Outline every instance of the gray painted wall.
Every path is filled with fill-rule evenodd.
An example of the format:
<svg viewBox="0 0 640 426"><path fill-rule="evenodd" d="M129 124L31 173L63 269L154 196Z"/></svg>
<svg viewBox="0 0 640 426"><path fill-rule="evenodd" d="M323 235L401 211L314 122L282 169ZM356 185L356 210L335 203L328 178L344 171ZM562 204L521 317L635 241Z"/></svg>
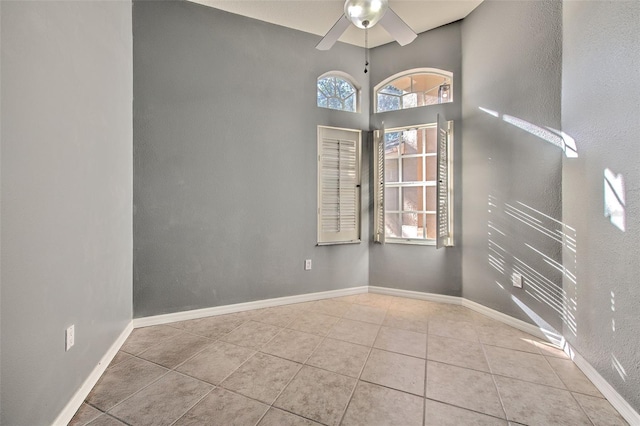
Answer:
<svg viewBox="0 0 640 426"><path fill-rule="evenodd" d="M52 423L132 318L132 47L130 2L3 2L1 18L2 156L1 160L2 232L1 274L2 293L1 318L2 350L0 371L2 375L0 422L4 425L43 425ZM64 330L75 323L76 342L69 352L64 351Z"/></svg>
<svg viewBox="0 0 640 426"><path fill-rule="evenodd" d="M319 37L185 2L154 2L134 1L134 316L137 317L364 285L368 285L368 169L364 168L362 236L365 242L355 245L316 247L316 202L317 124L368 130L369 92L363 91L363 113L343 113L316 108L315 79L330 69L349 73L366 89L370 83L363 71L363 49L339 43L327 53L315 50ZM313 259L313 270L304 272L304 259Z"/></svg>
<svg viewBox="0 0 640 426"><path fill-rule="evenodd" d="M562 273L553 266L562 263L562 225L561 177L562 150L554 144L558 140L548 128L560 129L562 48L561 43L562 3L555 1L527 1L519 2L485 1L462 22L462 68L463 82L462 105L464 125L462 151L462 247L463 297L526 321L535 322L540 317L557 330L562 329ZM523 273L526 287L522 290L511 287L511 275L514 270ZM493 111L497 116L484 112L480 108ZM533 318L527 313L529 309L536 313Z"/></svg>
<svg viewBox="0 0 640 426"><path fill-rule="evenodd" d="M460 296L462 284L461 269L461 238L462 226L461 215L457 214L461 205L461 166L462 126L461 101L462 95L461 30L460 22L456 22L419 35L417 39L407 46L401 47L394 42L371 50L371 90L382 81L393 75L406 70L425 67L443 69L454 73L453 90L454 103L428 106L407 110L382 113L374 113L372 101L371 112L371 129L417 125L436 122L437 114L441 114L448 120L454 120L454 225L455 246L438 250L433 246L425 246L398 244L379 244L370 242L370 265L369 269L370 285L441 294Z"/></svg>
<svg viewBox="0 0 640 426"><path fill-rule="evenodd" d="M638 78L640 68L640 4L636 1L620 2L565 2L563 25L563 68L562 129L576 140L578 158L565 158L563 166L563 222L576 229L577 251L577 279L575 284L567 278L564 286L575 294L577 301L577 334L565 328L565 336L588 361L640 413L640 366L638 308L640 304L640 154L640 82ZM623 177L626 208L626 225L624 231L613 225L604 215L604 172L607 168ZM565 264L574 260L568 255Z"/></svg>

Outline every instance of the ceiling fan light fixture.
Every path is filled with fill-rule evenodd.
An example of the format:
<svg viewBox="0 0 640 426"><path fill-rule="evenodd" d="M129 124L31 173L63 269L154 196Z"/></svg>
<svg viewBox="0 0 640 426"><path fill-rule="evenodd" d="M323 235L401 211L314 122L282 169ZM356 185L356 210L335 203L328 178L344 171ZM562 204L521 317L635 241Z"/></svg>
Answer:
<svg viewBox="0 0 640 426"><path fill-rule="evenodd" d="M365 29L365 39L367 38L367 30L378 23L402 46L409 44L418 36L388 5L388 0L345 0L344 13L340 18L326 34L316 46L317 50L328 50L334 45L351 24L355 25L358 29ZM365 51L368 51L368 44L365 40Z"/></svg>
<svg viewBox="0 0 640 426"><path fill-rule="evenodd" d="M364 29L373 27L384 15L388 8L388 0L346 0L344 8L345 16L358 28Z"/></svg>

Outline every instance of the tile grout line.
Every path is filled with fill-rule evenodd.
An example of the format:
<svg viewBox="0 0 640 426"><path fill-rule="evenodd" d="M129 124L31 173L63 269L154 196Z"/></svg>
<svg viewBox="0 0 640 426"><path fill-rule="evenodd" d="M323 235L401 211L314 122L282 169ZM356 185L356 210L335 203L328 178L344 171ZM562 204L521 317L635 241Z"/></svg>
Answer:
<svg viewBox="0 0 640 426"><path fill-rule="evenodd" d="M179 363L170 370L177 372L178 372L177 369L203 352L208 348L215 344L219 340L208 339L212 341L211 342L198 351L181 362Z"/></svg>
<svg viewBox="0 0 640 426"><path fill-rule="evenodd" d="M306 364L315 352L319 346L323 344L326 340L332 329L337 325L339 321L338 319L331 327L322 337L322 339L310 353L302 364L302 367L298 371L291 379L283 388L273 402L274 404L289 385L298 375L302 369L306 366L313 368L319 368ZM354 302L347 302L343 300L339 301L343 303L347 303L350 305L349 309L344 312L341 316L334 316L325 312L314 311L312 309L311 312L314 312L343 319L346 312L353 306ZM298 415L304 418L307 418L299 414L293 413L292 414ZM328 370L321 369L325 371L330 371ZM326 300L332 300L331 298ZM310 419L308 419L314 421L316 420ZM303 331L297 330L301 332ZM288 412L288 410L284 410Z"/></svg>
<svg viewBox="0 0 640 426"><path fill-rule="evenodd" d="M159 381L164 377L173 372L189 379L195 380L208 386L212 386L213 387L200 398L175 420L171 424L170 426L174 424L186 414L194 407L199 404L202 400L219 386L198 378L176 370L180 366L203 351L209 346L216 342L213 342L206 346L191 357L172 368L168 368L159 364L134 355L131 356L156 365L163 368L167 368L167 372L146 386L135 392L112 407L107 411L103 412L114 418L128 425L130 425L122 419L110 413L110 411L122 404L155 383Z"/></svg>
<svg viewBox="0 0 640 426"><path fill-rule="evenodd" d="M269 405L268 403L268 408L256 422L255 425L258 425L267 414L270 410L274 408L274 405L273 405L284 391L304 367L304 363L300 363L299 362L300 366L296 372L287 382L273 400ZM282 328L282 330L260 348L258 351L263 354L272 356L276 357L276 355L267 354L260 351L260 349L264 348L265 346L279 335L285 330L291 330L286 327L298 318L302 314L298 314L296 318L293 319ZM296 362L282 357L277 357L291 362Z"/></svg>
<svg viewBox="0 0 640 426"><path fill-rule="evenodd" d="M132 426L130 424L117 418L110 414L101 410L96 407L84 402L88 405L92 407L97 409L100 413L94 418L93 418L86 422L79 425L77 426L86 426L101 417L104 416L114 419L123 423L128 426Z"/></svg>
<svg viewBox="0 0 640 426"><path fill-rule="evenodd" d="M223 333L214 338L191 332L185 329L179 328L175 328L191 334L211 340L211 343L207 345L203 348L174 367L172 370L178 372L175 370L198 355L212 345L218 342L229 343L220 339L226 336L251 320L250 318L249 318L228 332ZM198 378L188 375L187 376L197 379ZM204 318L210 318L209 316ZM235 315L233 314L227 314L230 315ZM186 321L191 321L190 319ZM239 346L238 344L234 346ZM139 359L144 359L143 357ZM152 360L148 362L153 362ZM209 383L204 381L203 381L205 383Z"/></svg>
<svg viewBox="0 0 640 426"><path fill-rule="evenodd" d="M108 413L104 413L104 415L111 418L116 420L117 421L122 423L127 426L135 426L119 418Z"/></svg>
<svg viewBox="0 0 640 426"><path fill-rule="evenodd" d="M462 410L488 417L508 423L516 423L519 425L527 425L523 423L519 423L512 421L510 421L504 418L498 417L495 415L482 412L475 409L463 407L456 405L452 403L439 400L431 398L424 398L426 402L426 400L434 402L451 407Z"/></svg>
<svg viewBox="0 0 640 426"><path fill-rule="evenodd" d="M162 368L166 370L165 372L149 383L126 397L118 402L107 410L103 410L96 406L90 403L89 403L86 398L83 402L97 409L103 413L108 414L115 408L120 405L125 401L129 399L140 392L158 381L164 377L172 371L171 369L156 363L139 357L135 355L130 354L132 358L134 358L157 366ZM117 364L116 365L124 363L125 361ZM112 418L116 416L111 415Z"/></svg>
<svg viewBox="0 0 640 426"><path fill-rule="evenodd" d="M422 425L425 426L427 418L426 410L427 390L428 379L427 375L428 369L428 358L429 340L430 318L427 321L427 331L425 339L425 361L424 366L425 364L424 371L424 387L423 391L424 395L422 402Z"/></svg>
<svg viewBox="0 0 640 426"><path fill-rule="evenodd" d="M214 387L208 392L172 423L173 424L183 417L190 410L214 390L219 387L225 390L229 391L229 390L219 385L213 384L200 379L178 371L176 369L202 352L213 344L220 341L228 344L219 338L223 337L234 331L234 330L251 321L251 318L240 324L230 331L221 335L215 340L208 337L189 332L183 329L175 328L184 332L209 339L211 343L207 345L198 352L172 368L168 368L153 361L147 360L139 356L151 348L147 348L138 355L128 353L133 357L159 366L168 370L167 372L152 382L135 392L133 394L119 402L108 410L104 412L119 420L124 422L123 420L110 414L110 411L123 403L153 384L157 382L171 372L174 372L181 375L201 382ZM257 353L254 349L254 353L231 373L224 378L220 383L226 379ZM167 338L160 343L165 343L171 338Z"/></svg>
<svg viewBox="0 0 640 426"><path fill-rule="evenodd" d="M344 409L337 425L342 424L347 411L353 399L354 394L360 383L362 374L368 362L374 346L379 334L381 329L382 329L382 325L378 325L378 329L371 345L369 348L369 351L365 360L361 368L357 378L354 386L348 399ZM388 313L388 307L386 311ZM385 317L386 319L386 312Z"/></svg>
<svg viewBox="0 0 640 426"><path fill-rule="evenodd" d="M433 362L437 362L443 364L452 366L490 374L496 377L501 377L509 379L536 385L541 386L547 387L552 389L561 390L567 391L571 393L577 393L582 395L591 396L597 398L606 400L606 398L599 397L581 392L572 390L567 387L561 379L560 382L565 386L564 388L538 382L536 382L519 377L515 377L504 374L502 374L492 371L491 364L488 360L488 356L486 355L485 346L484 344L482 344L483 352L485 352L485 357L491 371L487 372L486 371L478 370L468 367L462 367L458 365L450 364L446 362L432 360ZM539 355L527 352L521 352L523 353L533 355ZM508 348L501 348L510 350L512 350ZM494 345L485 345L487 346L492 346ZM555 373L555 369L553 372Z"/></svg>
<svg viewBox="0 0 640 426"><path fill-rule="evenodd" d="M269 406L269 408L260 418L256 423L257 426L271 409L278 409L309 420L316 422L316 420L308 418L300 414L291 412L291 411L278 407L274 406L275 403L289 385L295 379L305 366L317 368L307 364L308 361L316 350L327 338L332 329L338 322L336 321L327 332L327 333L322 336L322 340L318 343L302 363L298 363L301 365L297 372L296 372L281 390ZM331 315L324 312L310 310L308 311L334 317L335 318L336 316ZM286 329L303 333L314 335L313 333L307 333L300 330L290 329L286 327L282 330ZM271 355L288 361L296 362L276 355ZM287 326L292 324L295 319L287 323ZM336 317L339 318L344 318L342 317Z"/></svg>
<svg viewBox="0 0 640 426"><path fill-rule="evenodd" d="M198 404L202 401L209 395L218 387L214 385L213 386L213 387L194 403L190 406L178 417L168 426L173 426Z"/></svg>
<svg viewBox="0 0 640 426"><path fill-rule="evenodd" d="M577 405L592 425L595 426L595 424L582 405L575 397L573 394L573 392L562 379L556 371L552 364L549 361L543 354L542 356L547 364L551 369L554 374L560 381L563 384L573 400L575 401Z"/></svg>
<svg viewBox="0 0 640 426"><path fill-rule="evenodd" d="M276 357L275 355L267 354L260 351L260 350L285 330L293 330L286 327L298 318L294 318L281 328L279 332L257 349L249 348L255 352L250 356L235 369L223 378L216 387L235 394L258 402L268 406L267 410L263 414L256 423L256 425L264 418L270 409L274 407L273 405L284 390L299 373L305 365L298 362L301 366L298 370L287 383L272 402L273 403L267 404L262 401L258 400L222 386L222 383L238 370L258 353L259 353ZM246 347L222 341L226 343L245 348ZM281 357L277 357L291 362L295 362ZM299 415L294 413L290 414ZM302 314L298 314L299 317Z"/></svg>
<svg viewBox="0 0 640 426"><path fill-rule="evenodd" d="M488 366L489 366L491 379L494 385L494 389L495 389L498 396L499 401L504 414L504 418L507 423L510 421L507 414L504 401L502 396L497 385L496 379L494 374L485 349L484 344L481 344L484 356Z"/></svg>

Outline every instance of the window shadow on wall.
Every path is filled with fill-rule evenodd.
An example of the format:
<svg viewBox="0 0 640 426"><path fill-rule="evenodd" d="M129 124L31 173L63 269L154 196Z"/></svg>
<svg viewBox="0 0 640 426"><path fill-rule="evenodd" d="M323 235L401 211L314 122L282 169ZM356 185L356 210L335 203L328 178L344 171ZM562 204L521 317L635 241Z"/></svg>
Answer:
<svg viewBox="0 0 640 426"><path fill-rule="evenodd" d="M521 201L512 201L496 190L488 195L487 248L487 261L495 282L503 291L509 292L512 302L536 324L554 346L565 349L567 342L565 337L578 337L579 327L577 317L579 302L578 267L578 239L576 229ZM478 108L489 116L516 127L562 150L567 159L579 158L575 139L561 130L536 125L520 118L483 107ZM603 196L604 216L618 230L626 233L626 201L624 176L606 168L603 175ZM563 329L559 332L537 312L536 303L551 311L561 319ZM610 366L624 382L628 379L628 371L612 350L610 354ZM616 304L615 291L610 291L611 325L612 339L616 339ZM519 289L511 288L513 273L521 274L523 278L522 295ZM560 244L562 252L561 261L548 249ZM574 359L575 353L569 348L569 355Z"/></svg>
<svg viewBox="0 0 640 426"><path fill-rule="evenodd" d="M624 186L624 179L622 174L616 174L608 168L604 170L604 216L609 218L611 224L623 232L626 230L626 215L625 210L626 200Z"/></svg>

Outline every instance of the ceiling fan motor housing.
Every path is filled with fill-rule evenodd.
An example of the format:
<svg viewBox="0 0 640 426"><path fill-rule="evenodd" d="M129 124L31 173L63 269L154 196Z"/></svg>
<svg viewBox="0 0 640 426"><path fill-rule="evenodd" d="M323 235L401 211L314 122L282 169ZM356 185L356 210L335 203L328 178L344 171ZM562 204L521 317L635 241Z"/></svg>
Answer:
<svg viewBox="0 0 640 426"><path fill-rule="evenodd" d="M344 8L345 15L357 28L365 29L373 27L384 15L388 8L388 0L346 0Z"/></svg>

